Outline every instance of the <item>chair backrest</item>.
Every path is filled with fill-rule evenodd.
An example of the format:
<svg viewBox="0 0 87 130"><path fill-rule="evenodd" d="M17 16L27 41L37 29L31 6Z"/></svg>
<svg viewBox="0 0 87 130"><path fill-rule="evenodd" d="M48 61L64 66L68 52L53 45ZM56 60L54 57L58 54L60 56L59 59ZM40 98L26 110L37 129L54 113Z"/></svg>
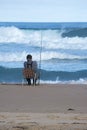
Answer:
<svg viewBox="0 0 87 130"><path fill-rule="evenodd" d="M23 70L23 74L25 78L34 78L35 76L35 74L32 68L24 68Z"/></svg>

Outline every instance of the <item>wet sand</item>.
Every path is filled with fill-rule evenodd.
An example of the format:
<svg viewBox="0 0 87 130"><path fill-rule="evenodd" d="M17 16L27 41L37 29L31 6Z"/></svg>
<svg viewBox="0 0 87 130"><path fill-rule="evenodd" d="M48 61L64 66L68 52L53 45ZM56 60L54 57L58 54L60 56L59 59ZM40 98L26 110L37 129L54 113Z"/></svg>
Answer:
<svg viewBox="0 0 87 130"><path fill-rule="evenodd" d="M66 130L70 129L71 130L76 130L78 127L78 130L86 130L87 128L87 85L67 84L54 84L56 85L50 84L43 84L35 86L31 86L14 84L0 84L0 130L3 129L20 130L26 130L30 129L31 130Z"/></svg>

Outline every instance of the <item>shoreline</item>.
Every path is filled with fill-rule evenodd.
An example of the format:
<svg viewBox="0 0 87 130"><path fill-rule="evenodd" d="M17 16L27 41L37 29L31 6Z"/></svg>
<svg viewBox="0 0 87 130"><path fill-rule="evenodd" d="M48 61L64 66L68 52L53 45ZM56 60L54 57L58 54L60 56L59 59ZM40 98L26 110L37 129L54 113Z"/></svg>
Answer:
<svg viewBox="0 0 87 130"><path fill-rule="evenodd" d="M61 84L67 85L65 84L69 85L67 84L72 85L87 85L87 81L80 82L78 81L66 81L62 82L64 81L56 82L55 81L53 82L48 81L50 82L42 82L41 80L39 84L39 81L37 81L37 85L63 85ZM24 80L20 82L0 82L0 85L27 85L27 81L25 80L24 82Z"/></svg>

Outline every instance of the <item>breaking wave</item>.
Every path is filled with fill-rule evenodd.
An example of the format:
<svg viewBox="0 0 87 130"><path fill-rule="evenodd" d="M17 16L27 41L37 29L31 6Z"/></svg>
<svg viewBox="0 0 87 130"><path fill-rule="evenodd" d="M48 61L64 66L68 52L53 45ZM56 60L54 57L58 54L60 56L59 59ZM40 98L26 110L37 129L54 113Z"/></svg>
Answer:
<svg viewBox="0 0 87 130"><path fill-rule="evenodd" d="M59 81L59 83L62 82L68 83L73 82L71 83L75 82L80 81L81 84L81 82L84 83L83 81L87 81L87 70L82 70L73 72L61 71L50 71L42 70L40 71L41 73L41 80L45 82L51 81L52 82L58 83ZM17 83L18 82L22 82L23 76L22 72L22 68L10 68L0 67L0 75L1 79L0 77L0 82L13 82L13 81Z"/></svg>
<svg viewBox="0 0 87 130"><path fill-rule="evenodd" d="M41 41L42 39L42 44L43 48L52 49L71 49L69 48L76 49L87 49L87 36L83 37L80 37L77 35L71 37L67 36L67 33L71 35L71 31L67 32L68 31L64 29L60 30L42 30L44 31L38 30L25 30L17 28L13 26L11 27L0 27L0 44L4 44L8 43L9 44L13 43L20 44L25 44L31 46L29 45L40 47L41 45ZM73 34L75 34L75 30L74 29ZM82 33L85 35L86 35L86 33ZM82 29L81 30L82 32Z"/></svg>

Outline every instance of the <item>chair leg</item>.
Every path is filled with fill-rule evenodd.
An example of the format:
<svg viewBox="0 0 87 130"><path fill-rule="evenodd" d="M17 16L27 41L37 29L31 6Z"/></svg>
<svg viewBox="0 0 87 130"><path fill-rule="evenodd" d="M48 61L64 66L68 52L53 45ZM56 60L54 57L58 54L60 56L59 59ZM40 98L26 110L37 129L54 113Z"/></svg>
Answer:
<svg viewBox="0 0 87 130"><path fill-rule="evenodd" d="M33 85L36 85L36 80L34 76L33 81Z"/></svg>
<svg viewBox="0 0 87 130"><path fill-rule="evenodd" d="M36 85L36 72L35 75L33 79L33 85Z"/></svg>

